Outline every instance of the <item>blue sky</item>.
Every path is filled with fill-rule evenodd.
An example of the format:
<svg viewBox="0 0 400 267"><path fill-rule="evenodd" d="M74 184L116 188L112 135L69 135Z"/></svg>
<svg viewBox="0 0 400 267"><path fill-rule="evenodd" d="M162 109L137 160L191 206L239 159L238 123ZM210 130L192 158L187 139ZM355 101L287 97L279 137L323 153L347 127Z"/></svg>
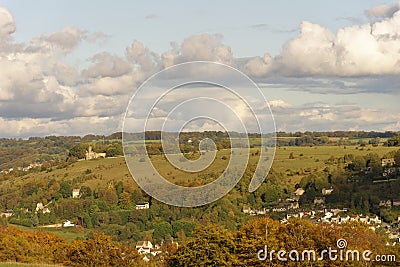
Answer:
<svg viewBox="0 0 400 267"><path fill-rule="evenodd" d="M308 130L400 130L400 119L398 106L400 82L400 20L399 3L392 1L257 1L232 3L232 1L192 1L188 2L168 1L95 1L14 1L0 1L0 69L0 136L19 137L54 134L79 134L96 133L107 134L121 130L124 112L131 94L147 77L168 66L193 60L207 60L223 63L237 68L255 80L269 101L279 130L287 131Z"/></svg>
<svg viewBox="0 0 400 267"><path fill-rule="evenodd" d="M44 33L51 33L59 30L67 26L73 26L93 32L102 32L111 36L102 48L116 53L121 53L129 43L136 39L145 44L152 50L161 53L169 49L170 42L181 42L189 36L202 33L220 33L224 35L224 41L230 45L236 57L243 57L260 55L267 51L273 55L279 54L283 44L298 33L300 23L304 20L323 25L333 31L348 25L352 25L356 21L367 21L364 11L378 4L391 4L391 1L367 1L363 0L351 1L319 1L315 0L301 1L254 1L250 3L242 1L232 4L232 1L192 1L184 3L180 1L121 1L117 3L110 1L98 1L94 3L86 1L39 1L19 0L17 1L0 1L1 5L7 8L14 16L18 29L14 36L17 41L25 41Z"/></svg>

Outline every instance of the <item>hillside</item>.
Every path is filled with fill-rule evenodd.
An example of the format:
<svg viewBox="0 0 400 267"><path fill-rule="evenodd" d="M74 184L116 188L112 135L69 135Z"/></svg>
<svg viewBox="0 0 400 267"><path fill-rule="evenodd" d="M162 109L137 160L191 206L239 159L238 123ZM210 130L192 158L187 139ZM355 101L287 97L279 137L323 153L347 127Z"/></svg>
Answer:
<svg viewBox="0 0 400 267"><path fill-rule="evenodd" d="M376 139L358 140L354 144L338 145L342 139L325 144L277 146L274 163L264 183L253 193L248 193L248 186L259 157L258 137L252 137L248 164L245 174L235 187L224 197L215 202L196 208L181 208L163 204L149 196L138 187L131 175L122 156L84 160L65 160L26 171L15 171L0 174L0 210L13 215L6 219L1 217L0 224L13 224L34 231L46 225L58 224L70 221L76 227L61 229L57 228L46 230L70 241L76 238L84 238L93 230L98 230L112 236L114 240L134 245L138 240L150 240L156 244L169 243L173 240L184 243L190 238L196 227L212 223L220 225L232 231L237 231L252 217L244 211L247 206L251 210L278 220L284 220L287 214L301 210L312 211L323 208L348 210L350 214L378 215L384 222L394 226L400 213L400 207L381 207L381 200L387 200L394 204L400 197L398 193L400 189L399 147L384 144L392 139L386 139L377 144L371 141ZM151 160L161 174L173 183L186 186L197 186L211 182L221 174L229 161L231 149L227 147L223 137L217 140L219 149L212 164L202 172L190 174L179 170L170 165L160 149L160 143L155 139L146 143L151 155ZM72 147L92 145L99 147L116 144L118 140L109 140L108 144L101 139L78 143L73 143ZM187 143L182 145L186 158L197 159L200 155L193 145ZM397 159L393 166L382 166L381 159ZM296 197L294 193L299 188L304 188L304 194ZM323 206L315 203L315 199L324 197ZM331 195L323 196L323 189L332 189ZM136 205L148 203L148 207L138 210ZM79 194L73 199L72 194L74 189L79 189ZM293 203L298 203L300 207L294 208ZM300 137L285 137L294 140Z"/></svg>

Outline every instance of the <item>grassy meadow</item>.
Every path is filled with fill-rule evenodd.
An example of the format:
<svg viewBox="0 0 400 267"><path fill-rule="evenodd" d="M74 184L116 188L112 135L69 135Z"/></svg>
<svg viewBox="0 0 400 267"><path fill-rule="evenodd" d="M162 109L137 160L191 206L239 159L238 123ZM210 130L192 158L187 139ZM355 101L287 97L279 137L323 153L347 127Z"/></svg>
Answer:
<svg viewBox="0 0 400 267"><path fill-rule="evenodd" d="M14 189L29 182L36 182L54 179L58 181L76 179L80 185L85 185L91 187L92 189L105 187L110 183L122 180L125 186L135 189L137 186L126 165L124 157L118 157L114 158L98 159L86 161L78 161L66 167L60 168L54 167L50 170L39 172L32 172L15 179L8 179L1 182L0 189L7 191L12 188ZM382 157L392 151L398 150L396 148L390 147L368 145L364 147L354 145L350 146L339 146L328 145L324 146L293 146L277 147L275 153L274 161L272 167L275 171L287 174L289 184L295 185L304 175L308 175L311 172L322 170L328 166L326 162L329 158L343 158L345 154L361 155L365 155L369 153L376 153ZM215 159L209 167L203 171L196 173L190 173L179 170L167 162L165 156L161 155L151 155L151 161L161 175L173 183L188 186L197 186L208 183L215 179L222 173L229 163L230 149L222 149L217 152ZM251 149L251 154L249 158L249 163L256 164L259 158L257 152L261 149L256 147ZM186 157L196 159L199 155L188 153ZM293 158L289 159L292 152Z"/></svg>

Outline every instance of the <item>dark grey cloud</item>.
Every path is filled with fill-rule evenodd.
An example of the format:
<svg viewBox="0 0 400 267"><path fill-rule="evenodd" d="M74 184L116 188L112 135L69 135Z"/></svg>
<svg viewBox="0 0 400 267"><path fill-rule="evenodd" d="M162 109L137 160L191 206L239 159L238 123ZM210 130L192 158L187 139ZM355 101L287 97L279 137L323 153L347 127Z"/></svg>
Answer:
<svg viewBox="0 0 400 267"><path fill-rule="evenodd" d="M385 18L392 17L394 13L395 13L400 10L400 2L396 2L391 5L387 5L385 4L379 5L365 11L365 15L370 18Z"/></svg>

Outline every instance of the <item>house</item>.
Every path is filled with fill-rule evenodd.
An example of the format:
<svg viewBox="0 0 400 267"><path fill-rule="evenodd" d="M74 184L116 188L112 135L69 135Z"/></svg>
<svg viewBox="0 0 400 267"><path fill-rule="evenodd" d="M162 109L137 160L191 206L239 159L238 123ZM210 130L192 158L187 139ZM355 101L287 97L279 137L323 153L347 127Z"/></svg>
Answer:
<svg viewBox="0 0 400 267"><path fill-rule="evenodd" d="M38 202L40 203L37 203L36 208L36 213L40 211L44 214L48 213L52 213L51 212L47 206L48 205L44 206L42 202Z"/></svg>
<svg viewBox="0 0 400 267"><path fill-rule="evenodd" d="M302 196L305 192L305 190L301 188L299 188L293 193L297 196Z"/></svg>
<svg viewBox="0 0 400 267"><path fill-rule="evenodd" d="M13 210L8 210L0 214L0 218L1 217L5 216L3 217L8 218L14 215Z"/></svg>
<svg viewBox="0 0 400 267"><path fill-rule="evenodd" d="M343 223L351 221L350 220L350 216L347 215L346 217L341 217L341 222Z"/></svg>
<svg viewBox="0 0 400 267"><path fill-rule="evenodd" d="M248 214L252 211L251 210L250 206L244 205L242 209L243 213Z"/></svg>
<svg viewBox="0 0 400 267"><path fill-rule="evenodd" d="M266 213L266 209L264 208L260 210L255 210L256 215L265 215Z"/></svg>
<svg viewBox="0 0 400 267"><path fill-rule="evenodd" d="M322 195L328 195L332 194L333 190L333 188L328 188L330 189L324 188L322 190Z"/></svg>
<svg viewBox="0 0 400 267"><path fill-rule="evenodd" d="M148 202L141 204L137 204L136 206L136 210L149 209L149 203Z"/></svg>
<svg viewBox="0 0 400 267"><path fill-rule="evenodd" d="M376 218L369 218L369 224L381 224L382 223L381 218L380 220L378 216L374 217Z"/></svg>
<svg viewBox="0 0 400 267"><path fill-rule="evenodd" d="M359 222L365 223L369 224L369 217L367 216L362 216L362 214L359 218Z"/></svg>
<svg viewBox="0 0 400 267"><path fill-rule="evenodd" d="M379 207L391 207L392 205L391 200L381 200L379 204Z"/></svg>
<svg viewBox="0 0 400 267"><path fill-rule="evenodd" d="M106 153L97 153L92 151L92 147L90 145L89 147L85 154L85 160L89 160L99 158L104 158L106 157Z"/></svg>
<svg viewBox="0 0 400 267"><path fill-rule="evenodd" d="M147 262L151 261L150 260L147 256L146 254L142 259L143 261Z"/></svg>
<svg viewBox="0 0 400 267"><path fill-rule="evenodd" d="M162 253L162 250L160 249L151 249L150 252L153 256L157 256L157 255Z"/></svg>
<svg viewBox="0 0 400 267"><path fill-rule="evenodd" d="M72 223L68 220L67 221L63 223L63 227L73 227L76 225Z"/></svg>
<svg viewBox="0 0 400 267"><path fill-rule="evenodd" d="M288 209L296 209L300 208L299 202L295 201L297 202L293 202L289 204Z"/></svg>
<svg viewBox="0 0 400 267"><path fill-rule="evenodd" d="M392 206L393 205L395 207L396 207L400 206L400 200L393 200Z"/></svg>
<svg viewBox="0 0 400 267"><path fill-rule="evenodd" d="M395 161L394 158L383 158L381 161L382 167L388 166L392 166L395 165Z"/></svg>
<svg viewBox="0 0 400 267"><path fill-rule="evenodd" d="M299 218L300 216L300 214L298 213L288 213L287 215L286 213L286 218L287 220L291 218Z"/></svg>
<svg viewBox="0 0 400 267"><path fill-rule="evenodd" d="M314 198L314 204L316 205L321 204L319 205L325 204L325 197L318 197Z"/></svg>
<svg viewBox="0 0 400 267"><path fill-rule="evenodd" d="M151 242L149 241L138 241L136 245L136 249L137 249L139 254L147 254L151 253L151 249L153 249L153 246Z"/></svg>
<svg viewBox="0 0 400 267"><path fill-rule="evenodd" d="M80 189L73 189L72 192L72 198L80 198Z"/></svg>

